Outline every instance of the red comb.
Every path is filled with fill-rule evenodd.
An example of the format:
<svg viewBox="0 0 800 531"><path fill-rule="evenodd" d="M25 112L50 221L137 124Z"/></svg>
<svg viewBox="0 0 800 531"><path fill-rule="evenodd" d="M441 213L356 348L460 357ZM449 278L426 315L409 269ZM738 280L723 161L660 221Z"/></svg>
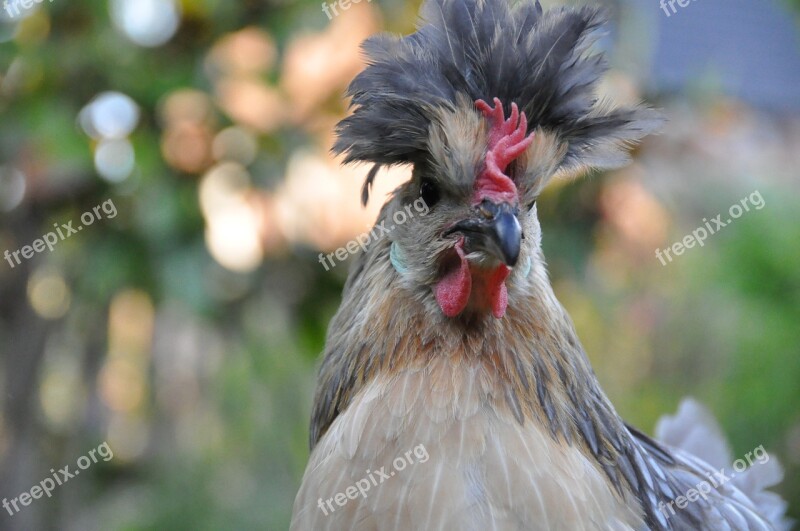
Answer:
<svg viewBox="0 0 800 531"><path fill-rule="evenodd" d="M482 100L476 100L475 105L491 123L488 140L488 147L485 159L485 166L476 180L474 188L473 204L478 204L486 198L496 203L503 202L515 203L518 199L516 186L512 180L504 173L509 164L523 153L533 141L534 133L525 136L527 129L527 120L524 112L520 113L516 104L511 104L511 117L505 119L502 103L498 98L494 98L494 109Z"/></svg>

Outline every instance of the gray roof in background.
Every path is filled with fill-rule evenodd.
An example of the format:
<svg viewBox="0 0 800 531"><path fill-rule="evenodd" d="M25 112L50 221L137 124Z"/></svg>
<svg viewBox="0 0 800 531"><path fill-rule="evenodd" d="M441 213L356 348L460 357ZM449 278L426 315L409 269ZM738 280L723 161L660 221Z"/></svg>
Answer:
<svg viewBox="0 0 800 531"><path fill-rule="evenodd" d="M653 38L649 77L645 84L653 93L683 92L703 79L713 79L724 92L762 109L776 111L800 111L800 33L797 26L797 16L783 0L689 0L689 4L682 8L675 2L676 13L667 16L660 6L660 0L625 0L620 3L623 9L634 8L657 33Z"/></svg>

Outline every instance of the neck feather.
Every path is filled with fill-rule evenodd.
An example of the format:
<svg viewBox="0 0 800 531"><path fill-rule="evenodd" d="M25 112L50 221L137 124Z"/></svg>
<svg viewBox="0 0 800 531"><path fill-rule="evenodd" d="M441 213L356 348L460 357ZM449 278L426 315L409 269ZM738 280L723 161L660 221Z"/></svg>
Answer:
<svg viewBox="0 0 800 531"><path fill-rule="evenodd" d="M502 382L508 407L519 422L538 422L548 427L553 435L570 443L582 444L595 455L605 455L604 447L616 448L627 431L600 388L569 317L556 299L543 271L534 271L524 286L509 286L509 309L504 317L465 315L454 318L444 317L432 298L410 292L403 286L398 272L391 267L387 252L368 253L355 268L346 288L342 307L331 322L315 405L311 439L312 446L365 383L381 374L390 375L406 368L423 366L442 356L450 357L454 365L482 365Z"/></svg>
<svg viewBox="0 0 800 531"><path fill-rule="evenodd" d="M357 393L372 379L400 373L405 370L428 366L448 356L453 369L476 367L484 369L500 387L494 393L504 398L496 407L504 408L520 423L533 422L545 427L554 439L578 448L596 460L620 495L632 492L641 500L647 495L641 469L641 449L601 389L577 336L570 318L555 297L543 269L533 271L524 286L514 282L509 285L509 305L505 317L465 315L450 319L444 316L430 293L414 293L405 286L399 273L390 264L387 245L364 254L354 266L345 288L342 305L330 324L325 355L320 371L309 440L313 448L339 414L344 411Z"/></svg>

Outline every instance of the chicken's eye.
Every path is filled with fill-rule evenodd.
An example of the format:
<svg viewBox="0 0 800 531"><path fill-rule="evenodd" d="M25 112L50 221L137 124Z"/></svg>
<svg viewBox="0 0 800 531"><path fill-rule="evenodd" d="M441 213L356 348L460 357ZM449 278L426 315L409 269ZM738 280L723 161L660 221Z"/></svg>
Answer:
<svg viewBox="0 0 800 531"><path fill-rule="evenodd" d="M439 201L440 197L439 191L435 184L429 180L423 179L420 185L420 196L428 207L432 207Z"/></svg>

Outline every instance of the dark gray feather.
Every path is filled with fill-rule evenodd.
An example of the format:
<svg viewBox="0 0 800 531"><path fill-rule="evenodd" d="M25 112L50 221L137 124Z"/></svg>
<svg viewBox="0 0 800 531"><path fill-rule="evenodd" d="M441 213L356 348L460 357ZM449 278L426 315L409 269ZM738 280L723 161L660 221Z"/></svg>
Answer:
<svg viewBox="0 0 800 531"><path fill-rule="evenodd" d="M381 164L415 163L426 159L429 126L438 107L455 107L459 94L470 100L500 98L509 113L512 101L527 113L530 129L541 127L555 132L569 146L563 162L565 169L575 165L610 167L624 163L623 147L655 129L661 121L656 114L644 108L604 109L595 95L596 86L607 67L603 57L587 53L604 19L596 8L557 8L544 13L538 1L524 0L513 6L505 0L429 0L423 5L417 32L404 37L376 35L364 43L369 65L353 81L348 89L354 113L339 123L334 151L346 154L346 161L369 161Z"/></svg>

